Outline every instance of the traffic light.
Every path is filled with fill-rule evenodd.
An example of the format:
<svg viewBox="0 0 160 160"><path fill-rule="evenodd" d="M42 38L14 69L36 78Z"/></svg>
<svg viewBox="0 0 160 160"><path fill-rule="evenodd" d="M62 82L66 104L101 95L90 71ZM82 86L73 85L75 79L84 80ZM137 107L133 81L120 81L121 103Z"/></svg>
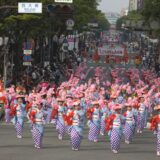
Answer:
<svg viewBox="0 0 160 160"><path fill-rule="evenodd" d="M47 6L48 11L51 13L53 13L60 16L62 15L63 16L67 16L65 15L72 16L73 14L73 10L74 12L73 6L68 4L51 4Z"/></svg>

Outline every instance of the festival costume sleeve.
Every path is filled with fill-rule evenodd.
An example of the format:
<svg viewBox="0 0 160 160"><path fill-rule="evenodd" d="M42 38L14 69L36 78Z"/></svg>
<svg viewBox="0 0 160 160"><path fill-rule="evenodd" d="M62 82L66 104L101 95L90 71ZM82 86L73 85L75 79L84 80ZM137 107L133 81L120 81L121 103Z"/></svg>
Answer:
<svg viewBox="0 0 160 160"><path fill-rule="evenodd" d="M7 104L7 100L6 97L2 96L4 97L0 97L0 100L4 102L3 103L5 106Z"/></svg>
<svg viewBox="0 0 160 160"><path fill-rule="evenodd" d="M105 122L106 126L106 130L108 133L109 129L110 131L113 125L113 122L116 116L117 115L113 114L111 115L107 118L106 118Z"/></svg>
<svg viewBox="0 0 160 160"><path fill-rule="evenodd" d="M34 123L35 123L35 117L37 112L35 111L37 110L32 110L29 115L30 120Z"/></svg>
<svg viewBox="0 0 160 160"><path fill-rule="evenodd" d="M55 119L58 113L58 109L56 108L54 108L52 112L52 117L51 115L52 119Z"/></svg>
<svg viewBox="0 0 160 160"><path fill-rule="evenodd" d="M69 115L63 115L64 120L67 124L68 125L72 125L72 122L74 121L72 121L74 114L73 110L70 114L69 112Z"/></svg>
<svg viewBox="0 0 160 160"><path fill-rule="evenodd" d="M12 106L10 110L10 116L13 117L16 115L16 111L17 105L16 106Z"/></svg>
<svg viewBox="0 0 160 160"><path fill-rule="evenodd" d="M123 115L125 118L127 115L126 111Z"/></svg>
<svg viewBox="0 0 160 160"><path fill-rule="evenodd" d="M32 104L31 103L27 103L26 105L26 109L25 107L27 114L29 110L32 106Z"/></svg>
<svg viewBox="0 0 160 160"><path fill-rule="evenodd" d="M94 111L93 107L92 109L91 107L89 110L88 108L86 115L87 119L91 120L92 118L92 114Z"/></svg>
<svg viewBox="0 0 160 160"><path fill-rule="evenodd" d="M158 116L154 116L151 120L150 122L151 124L150 130L154 131L155 130L157 129L157 124Z"/></svg>

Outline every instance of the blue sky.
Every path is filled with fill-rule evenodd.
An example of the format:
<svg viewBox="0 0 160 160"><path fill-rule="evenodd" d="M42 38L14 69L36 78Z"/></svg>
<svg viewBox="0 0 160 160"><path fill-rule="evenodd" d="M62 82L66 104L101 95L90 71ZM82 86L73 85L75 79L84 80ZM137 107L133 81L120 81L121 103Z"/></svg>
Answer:
<svg viewBox="0 0 160 160"><path fill-rule="evenodd" d="M120 12L122 8L127 8L129 5L129 0L102 0L102 2L100 4L99 9L100 9L104 12L111 12L109 11L116 12Z"/></svg>

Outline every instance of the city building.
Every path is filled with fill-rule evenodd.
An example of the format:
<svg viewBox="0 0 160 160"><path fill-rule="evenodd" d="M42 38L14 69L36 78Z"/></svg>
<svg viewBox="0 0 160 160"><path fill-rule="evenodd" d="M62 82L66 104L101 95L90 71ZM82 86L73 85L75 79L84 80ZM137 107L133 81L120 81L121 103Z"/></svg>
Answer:
<svg viewBox="0 0 160 160"><path fill-rule="evenodd" d="M144 7L144 0L137 0L137 10L141 11Z"/></svg>
<svg viewBox="0 0 160 160"><path fill-rule="evenodd" d="M111 12L109 12L105 14L106 17L111 25L113 24L114 26L116 24L117 20L121 17L119 13Z"/></svg>
<svg viewBox="0 0 160 160"><path fill-rule="evenodd" d="M129 12L132 11L137 10L137 2L139 1L135 0L129 0Z"/></svg>
<svg viewBox="0 0 160 160"><path fill-rule="evenodd" d="M120 13L120 15L121 17L129 15L128 14L128 9L124 8L123 8Z"/></svg>

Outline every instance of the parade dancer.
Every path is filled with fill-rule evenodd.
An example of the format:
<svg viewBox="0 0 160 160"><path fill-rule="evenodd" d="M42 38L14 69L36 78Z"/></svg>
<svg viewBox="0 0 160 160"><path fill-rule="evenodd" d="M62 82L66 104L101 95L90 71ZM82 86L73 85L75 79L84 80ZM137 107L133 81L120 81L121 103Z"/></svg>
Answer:
<svg viewBox="0 0 160 160"><path fill-rule="evenodd" d="M74 110L67 115L65 119L65 121L68 123L66 124L71 126L71 131L70 135L71 139L72 150L77 151L80 149L81 139L82 139L83 125L83 120L82 120L84 116L84 112L82 111L80 105L80 101L78 100L76 100L73 102Z"/></svg>
<svg viewBox="0 0 160 160"><path fill-rule="evenodd" d="M5 106L5 119L6 123L9 123L11 118L10 115L10 109L13 104L15 97L15 92L13 87L11 87L7 89L6 100L7 98L7 104Z"/></svg>
<svg viewBox="0 0 160 160"><path fill-rule="evenodd" d="M30 115L32 111L36 108L36 102L35 104L36 100L34 99L32 99L32 102L26 102L26 108L27 116L29 123L29 127L32 133L33 129L33 123L30 118Z"/></svg>
<svg viewBox="0 0 160 160"><path fill-rule="evenodd" d="M100 126L101 126L100 133L102 136L105 135L105 130L106 132L105 126L106 128L105 120L110 114L110 112L107 106L107 100L104 100L104 105L101 109L101 114L102 114Z"/></svg>
<svg viewBox="0 0 160 160"><path fill-rule="evenodd" d="M66 102L67 108L66 115L69 116L73 111L73 97L72 96L68 94L66 97ZM66 129L66 131L68 135L70 135L72 126L70 125L72 124L67 123L66 126L67 124Z"/></svg>
<svg viewBox="0 0 160 160"><path fill-rule="evenodd" d="M42 89L43 91L40 92L40 93L42 100L41 102L42 104L43 111L45 115L44 114L45 122L45 123L49 123L47 122L48 110L49 105L47 101L47 91L46 91Z"/></svg>
<svg viewBox="0 0 160 160"><path fill-rule="evenodd" d="M113 107L113 111L114 109L115 113L110 115L106 120L106 130L107 130L110 137L111 149L113 152L114 153L118 153L119 149L120 149L120 145L122 134L122 121L123 119L121 114L120 114L122 107L120 104L116 104Z"/></svg>
<svg viewBox="0 0 160 160"><path fill-rule="evenodd" d="M146 110L146 106L144 104L144 97L141 97L140 101L140 105L138 110L137 125L137 133L142 133L143 130L145 126L145 120Z"/></svg>
<svg viewBox="0 0 160 160"><path fill-rule="evenodd" d="M98 142L98 137L100 133L100 126L101 118L101 114L99 106L99 102L97 101L93 101L92 103L93 107L87 110L87 117L89 121L88 122L89 128L89 132L88 137L89 141Z"/></svg>
<svg viewBox="0 0 160 160"><path fill-rule="evenodd" d="M126 144L130 144L132 141L134 135L135 121L134 117L134 113L131 106L131 103L127 103L129 104L126 104L127 110L124 114L125 120L124 132L125 142Z"/></svg>
<svg viewBox="0 0 160 160"><path fill-rule="evenodd" d="M135 136L137 126L138 112L139 105L138 101L136 97L135 96L132 100L132 104L133 102L132 106L132 110L134 115L135 123L134 128L134 132L133 132Z"/></svg>
<svg viewBox="0 0 160 160"><path fill-rule="evenodd" d="M26 104L23 104L24 97L23 95L20 95L16 96L17 101L15 105L12 107L11 106L10 115L12 118L13 116L12 121L15 126L17 137L18 138L22 138L23 125L24 121L24 117L26 116L25 105Z"/></svg>
<svg viewBox="0 0 160 160"><path fill-rule="evenodd" d="M43 108L41 102L41 100L37 100L34 104L34 108L30 111L29 116L31 122L33 126L32 127L32 136L34 143L35 148L39 149L42 148L42 142L44 130L44 117Z"/></svg>
<svg viewBox="0 0 160 160"><path fill-rule="evenodd" d="M0 120L3 120L5 112L4 113L6 103L7 103L6 97L4 96L2 92L0 92Z"/></svg>
<svg viewBox="0 0 160 160"><path fill-rule="evenodd" d="M55 100L55 93L54 88L50 88L47 93L47 98L46 109L47 107L46 115L47 113L46 118L46 123L48 123L49 124L51 119L52 109L52 104Z"/></svg>
<svg viewBox="0 0 160 160"><path fill-rule="evenodd" d="M155 107L155 111L156 110L158 114L151 119L151 129L152 131L156 131L157 135L157 156L160 156L160 105L158 105Z"/></svg>
<svg viewBox="0 0 160 160"><path fill-rule="evenodd" d="M57 98L58 106L54 106L52 113L52 120L55 120L56 128L56 129L58 132L58 139L61 140L63 139L65 132L66 129L65 124L64 117L63 117L66 113L66 107L64 105L64 100L60 98Z"/></svg>

